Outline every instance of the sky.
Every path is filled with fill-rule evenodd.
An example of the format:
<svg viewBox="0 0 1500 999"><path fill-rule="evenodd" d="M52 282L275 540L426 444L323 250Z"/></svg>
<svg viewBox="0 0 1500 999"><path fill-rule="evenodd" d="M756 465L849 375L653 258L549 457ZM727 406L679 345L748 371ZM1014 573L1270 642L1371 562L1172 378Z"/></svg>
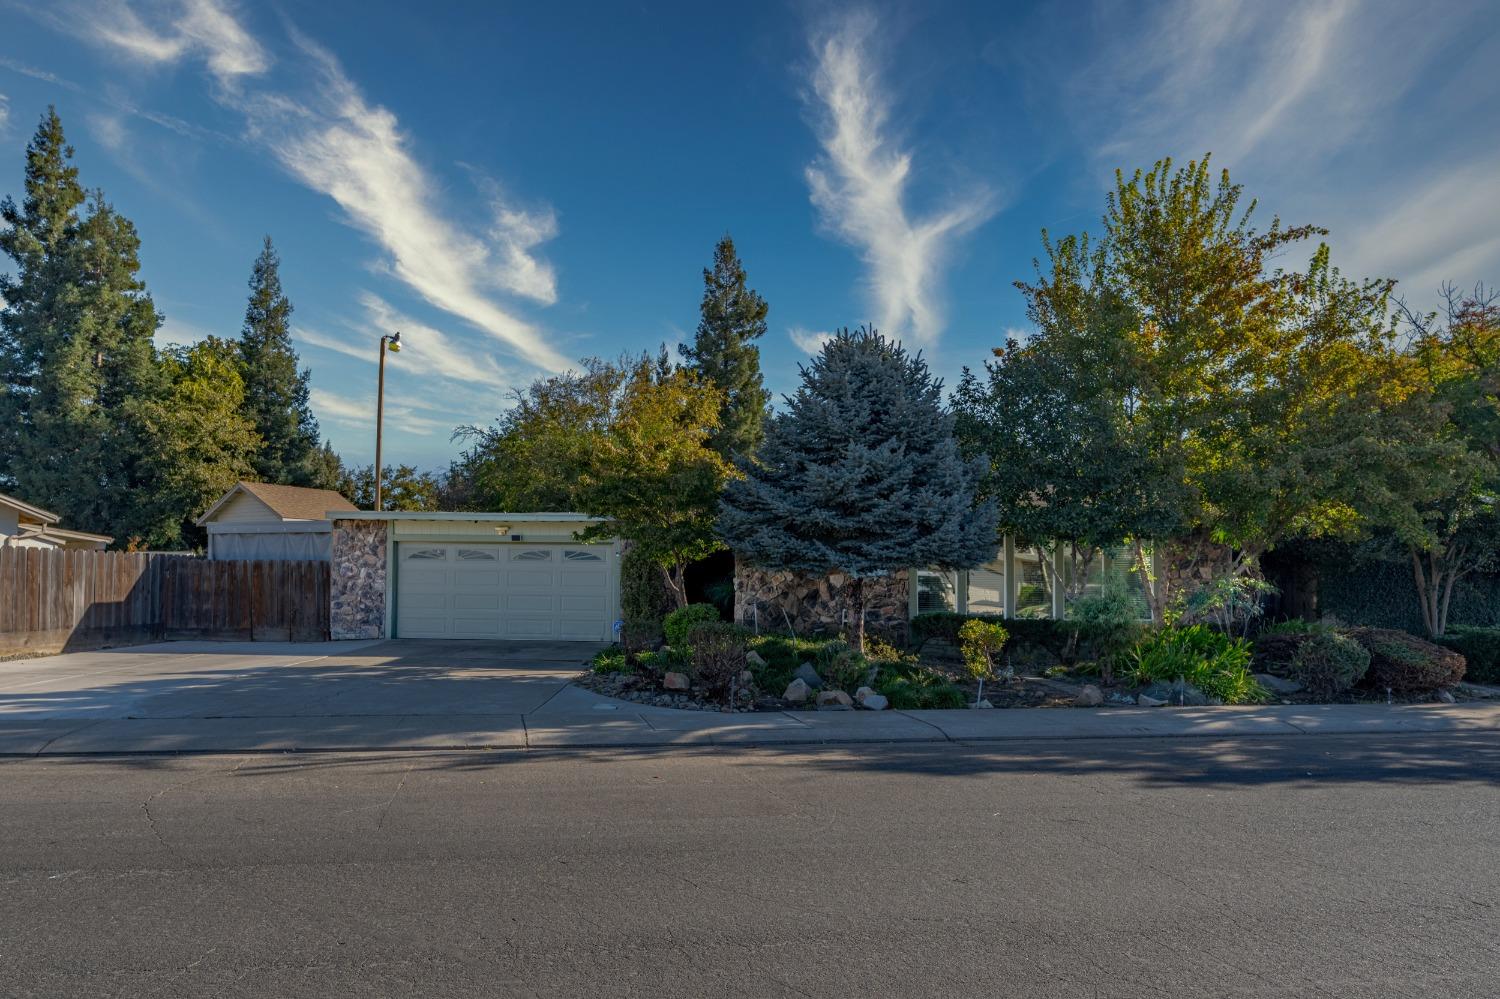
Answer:
<svg viewBox="0 0 1500 999"><path fill-rule="evenodd" d="M274 237L322 432L350 462L371 461L378 336L400 329L404 350L387 364L385 458L437 470L458 452L454 428L492 423L518 388L589 356L613 357L690 339L714 242L729 232L771 313L761 352L768 388L787 393L828 330L871 323L921 352L948 383L1028 325L1016 281L1031 278L1042 235L1097 229L1114 173L1209 154L1259 201L1257 219L1324 225L1335 263L1349 276L1390 277L1415 305L1435 302L1440 284L1500 283L1500 3L1484 0L1415 4L1401 0L1201 0L842 4L560 3L170 0L0 0L0 193L20 194L26 144L48 105L57 106L86 186L100 188L142 235L142 275L165 319L160 344L238 335L252 263L264 234Z"/></svg>

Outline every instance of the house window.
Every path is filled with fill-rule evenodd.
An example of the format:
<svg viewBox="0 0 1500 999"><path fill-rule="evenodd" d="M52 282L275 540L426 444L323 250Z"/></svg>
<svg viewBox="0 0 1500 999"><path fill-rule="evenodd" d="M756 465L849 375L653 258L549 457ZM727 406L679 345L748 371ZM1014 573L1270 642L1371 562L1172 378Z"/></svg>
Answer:
<svg viewBox="0 0 1500 999"><path fill-rule="evenodd" d="M552 550L539 549L512 551L511 560L532 562L551 561L552 557Z"/></svg>
<svg viewBox="0 0 1500 999"><path fill-rule="evenodd" d="M957 573L923 569L917 572L918 601L917 606L918 613L924 613L940 611L952 611L957 609Z"/></svg>
<svg viewBox="0 0 1500 999"><path fill-rule="evenodd" d="M583 562L596 562L603 561L601 556L592 552L581 550L565 550L564 555L565 560Z"/></svg>
<svg viewBox="0 0 1500 999"><path fill-rule="evenodd" d="M407 553L406 558L409 560L446 560L447 556L446 550L442 548L426 548L424 549L418 549Z"/></svg>
<svg viewBox="0 0 1500 999"><path fill-rule="evenodd" d="M1002 557L968 572L966 612L972 614L1004 615L1005 609L1005 565Z"/></svg>
<svg viewBox="0 0 1500 999"><path fill-rule="evenodd" d="M457 559L461 561L492 561L496 560L496 555L492 550L486 549L459 549L457 555Z"/></svg>

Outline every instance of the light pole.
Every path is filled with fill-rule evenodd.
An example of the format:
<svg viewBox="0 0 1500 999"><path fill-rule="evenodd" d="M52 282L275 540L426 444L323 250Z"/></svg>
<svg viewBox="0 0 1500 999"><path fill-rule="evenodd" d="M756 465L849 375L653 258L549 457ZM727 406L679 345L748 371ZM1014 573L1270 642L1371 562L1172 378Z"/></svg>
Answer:
<svg viewBox="0 0 1500 999"><path fill-rule="evenodd" d="M399 331L391 335L382 335L380 339L377 402L377 412L374 475L374 508L377 513L382 509L382 439L384 379L386 351L388 347L391 352L399 352L401 348L401 335Z"/></svg>

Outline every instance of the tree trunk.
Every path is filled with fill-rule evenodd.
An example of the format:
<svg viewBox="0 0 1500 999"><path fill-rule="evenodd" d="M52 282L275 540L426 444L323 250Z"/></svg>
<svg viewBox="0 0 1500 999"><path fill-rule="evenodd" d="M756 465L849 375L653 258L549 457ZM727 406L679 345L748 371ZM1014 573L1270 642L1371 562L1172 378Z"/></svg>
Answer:
<svg viewBox="0 0 1500 999"><path fill-rule="evenodd" d="M851 645L855 652L863 653L865 645L865 591L863 578L852 575L847 587L847 605L852 618L851 625Z"/></svg>
<svg viewBox="0 0 1500 999"><path fill-rule="evenodd" d="M685 586L685 565L678 563L670 567L662 566L660 568L666 587L674 603L676 610L687 606L687 596Z"/></svg>
<svg viewBox="0 0 1500 999"><path fill-rule="evenodd" d="M1431 636L1439 635L1437 615L1437 597L1440 585L1440 576L1436 565L1432 565L1432 572L1428 572L1422 561L1424 554L1411 547L1410 554L1412 563L1413 577L1424 627ZM1425 553L1430 558L1430 553Z"/></svg>
<svg viewBox="0 0 1500 999"><path fill-rule="evenodd" d="M1166 581L1157 577L1151 553L1147 551L1145 544L1141 539L1133 542L1136 563L1143 582L1143 588L1152 624L1159 625L1163 622L1163 616L1166 604Z"/></svg>

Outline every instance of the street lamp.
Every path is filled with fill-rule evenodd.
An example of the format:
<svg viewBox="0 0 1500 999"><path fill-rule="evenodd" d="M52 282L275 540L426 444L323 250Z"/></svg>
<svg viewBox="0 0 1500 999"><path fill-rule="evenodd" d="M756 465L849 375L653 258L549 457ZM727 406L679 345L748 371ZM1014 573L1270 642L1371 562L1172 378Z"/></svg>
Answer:
<svg viewBox="0 0 1500 999"><path fill-rule="evenodd" d="M399 331L391 335L382 335L380 339L378 387L377 394L377 417L374 474L374 509L378 513L382 507L382 438L384 381L385 361L387 349L395 354L401 350L401 335Z"/></svg>

